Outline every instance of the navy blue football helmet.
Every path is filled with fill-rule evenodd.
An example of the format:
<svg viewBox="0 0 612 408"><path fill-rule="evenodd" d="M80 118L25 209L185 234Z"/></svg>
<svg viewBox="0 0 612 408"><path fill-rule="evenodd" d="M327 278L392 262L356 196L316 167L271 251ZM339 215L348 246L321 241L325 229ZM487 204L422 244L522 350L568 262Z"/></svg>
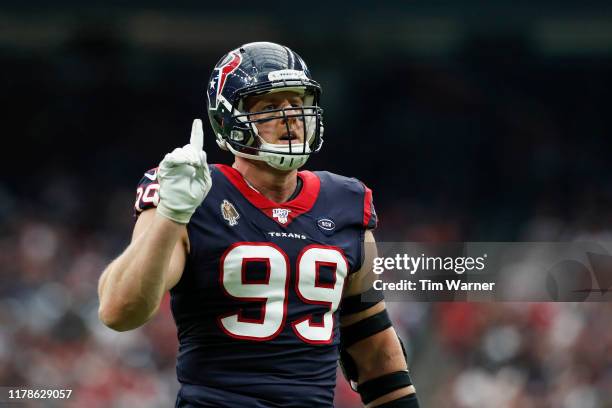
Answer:
<svg viewBox="0 0 612 408"><path fill-rule="evenodd" d="M208 115L219 146L239 156L267 162L272 167L283 170L290 170L298 168L304 164L310 155L319 151L323 141L323 131L322 110L319 105L321 90L320 85L312 79L309 70L300 56L287 47L269 42L255 42L243 45L225 55L217 64L211 76L208 88ZM295 143L289 138L288 144L276 144L268 143L258 134L257 123L276 119L283 119L289 135L289 122L292 117L302 121L304 133L300 143ZM292 107L253 112L247 112L245 106L245 98L279 91L290 91L298 93L303 98L303 106Z"/></svg>

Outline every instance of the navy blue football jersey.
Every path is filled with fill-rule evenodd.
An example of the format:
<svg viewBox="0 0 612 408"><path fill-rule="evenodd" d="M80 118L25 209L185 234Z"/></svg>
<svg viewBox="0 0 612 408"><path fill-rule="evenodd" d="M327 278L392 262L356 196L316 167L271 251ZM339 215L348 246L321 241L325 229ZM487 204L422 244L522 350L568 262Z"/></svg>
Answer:
<svg viewBox="0 0 612 408"><path fill-rule="evenodd" d="M181 387L177 401L177 407L332 407L338 355L339 333L338 310L347 276L361 268L364 231L375 227L377 222L370 190L358 180L324 172L301 171L302 189L293 200L283 203L274 203L249 186L237 170L225 165L211 165L212 188L187 225L190 248L184 272L179 282L171 291L171 308L178 329L179 345L177 372ZM156 168L147 172L139 184L135 209L138 213L157 204Z"/></svg>

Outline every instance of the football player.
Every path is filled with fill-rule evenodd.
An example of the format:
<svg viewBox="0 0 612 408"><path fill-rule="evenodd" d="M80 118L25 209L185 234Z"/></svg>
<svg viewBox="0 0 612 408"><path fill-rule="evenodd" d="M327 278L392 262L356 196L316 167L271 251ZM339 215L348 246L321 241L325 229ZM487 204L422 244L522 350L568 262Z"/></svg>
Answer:
<svg viewBox="0 0 612 408"><path fill-rule="evenodd" d="M368 407L418 407L415 391L408 373L404 349L389 320L382 297L377 297L371 289L367 302L361 301L370 278L371 259L376 256L372 231L377 221L370 190L358 180L322 171L298 171L312 154L318 152L324 140L319 84L315 82L301 57L287 47L267 42L245 44L224 56L216 66L208 84L208 114L219 146L236 156L233 165L207 165L201 120L194 120L190 143L166 155L156 169L146 172L138 186L135 208L138 216L129 247L106 268L99 281L100 320L118 332L138 328L154 316L166 291L171 291L171 306L179 337L177 372L181 386L176 407L332 407L338 358L349 381Z"/></svg>

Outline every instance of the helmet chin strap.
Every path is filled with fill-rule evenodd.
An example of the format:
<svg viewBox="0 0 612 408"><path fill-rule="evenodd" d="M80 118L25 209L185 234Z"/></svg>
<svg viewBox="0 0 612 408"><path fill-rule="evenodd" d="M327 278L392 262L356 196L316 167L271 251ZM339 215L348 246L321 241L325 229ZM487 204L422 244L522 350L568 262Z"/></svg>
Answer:
<svg viewBox="0 0 612 408"><path fill-rule="evenodd" d="M289 145L281 144L272 144L263 142L260 147L275 151L275 153L261 151L256 154L250 154L238 151L232 147L230 143L226 143L226 146L234 155L249 159L262 161L268 164L269 166L282 171L289 171L297 169L305 164L309 157L309 154L299 155L282 154L285 153L289 153ZM304 149L303 144L292 145L292 150L297 149ZM310 148L306 145L306 153L310 152Z"/></svg>
<svg viewBox="0 0 612 408"><path fill-rule="evenodd" d="M279 170L293 170L298 168L305 164L309 157L310 149L308 145L304 145L303 143L291 145L291 151L302 151L307 154L300 155L288 154L282 154L285 153L290 153L290 144L273 144L262 142L261 147L266 150L274 151L275 153L264 151L260 151L258 156L265 158L268 165Z"/></svg>

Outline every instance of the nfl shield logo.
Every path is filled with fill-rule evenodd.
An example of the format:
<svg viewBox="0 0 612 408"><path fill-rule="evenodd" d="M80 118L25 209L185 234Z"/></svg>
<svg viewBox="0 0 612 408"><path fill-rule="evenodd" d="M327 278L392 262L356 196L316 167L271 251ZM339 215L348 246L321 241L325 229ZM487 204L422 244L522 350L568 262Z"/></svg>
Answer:
<svg viewBox="0 0 612 408"><path fill-rule="evenodd" d="M279 223L283 224L287 223L290 210L282 208L274 208L272 212L272 216L277 219Z"/></svg>

